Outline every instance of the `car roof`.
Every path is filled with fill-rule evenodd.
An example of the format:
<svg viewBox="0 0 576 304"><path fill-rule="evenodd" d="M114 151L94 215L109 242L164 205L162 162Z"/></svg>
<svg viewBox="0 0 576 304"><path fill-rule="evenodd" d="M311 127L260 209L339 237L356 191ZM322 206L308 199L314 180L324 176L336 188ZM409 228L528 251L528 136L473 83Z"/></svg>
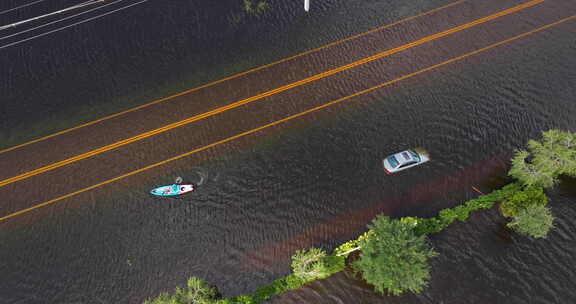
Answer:
<svg viewBox="0 0 576 304"><path fill-rule="evenodd" d="M407 151L404 151L394 154L395 158L396 158L400 165L409 162L414 161L415 159L409 151L410 150L405 150Z"/></svg>

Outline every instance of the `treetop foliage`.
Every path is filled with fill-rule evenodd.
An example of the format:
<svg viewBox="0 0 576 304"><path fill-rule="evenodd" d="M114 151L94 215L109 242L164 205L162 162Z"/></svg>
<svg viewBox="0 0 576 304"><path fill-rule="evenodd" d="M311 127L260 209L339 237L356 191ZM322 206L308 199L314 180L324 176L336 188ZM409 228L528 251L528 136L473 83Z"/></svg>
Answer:
<svg viewBox="0 0 576 304"><path fill-rule="evenodd" d="M438 254L428 246L425 236L420 236L415 233L413 223L392 219L386 216L379 215L369 226L371 233L369 237L360 242L362 249L360 258L352 264L366 281L374 286L377 292L399 295L407 291L418 292L425 287L430 276L427 262L428 258L434 257Z"/></svg>
<svg viewBox="0 0 576 304"><path fill-rule="evenodd" d="M324 260L326 257L326 252L320 249L316 248L312 248L308 250L298 250L292 257L292 264L291 264L294 275L306 282L318 279L324 278L330 275L324 262Z"/></svg>
<svg viewBox="0 0 576 304"><path fill-rule="evenodd" d="M554 219L550 211L546 206L534 204L521 209L513 219L507 226L519 232L519 233L531 236L535 238L545 238L550 230L553 226L553 221Z"/></svg>
<svg viewBox="0 0 576 304"><path fill-rule="evenodd" d="M208 304L217 303L214 298L217 294L216 289L207 285L204 280L196 277L190 277L187 282L186 287L176 287L174 294L161 293L156 299L144 301L144 304Z"/></svg>
<svg viewBox="0 0 576 304"><path fill-rule="evenodd" d="M557 177L563 174L576 177L576 134L557 130L550 130L542 133L542 141L528 140L528 151L524 150L517 151L512 161L512 165L509 174L521 182L526 185L548 188L554 186L557 182Z"/></svg>
<svg viewBox="0 0 576 304"><path fill-rule="evenodd" d="M535 205L544 206L548 203L548 199L546 195L541 187L531 186L526 186L520 188L505 199L500 205L500 210L503 216L508 217L515 217L522 210L530 206Z"/></svg>
<svg viewBox="0 0 576 304"><path fill-rule="evenodd" d="M266 1L250 0L245 0L243 1L244 7L244 11L249 14L254 16L259 17L264 13L266 12L270 5Z"/></svg>

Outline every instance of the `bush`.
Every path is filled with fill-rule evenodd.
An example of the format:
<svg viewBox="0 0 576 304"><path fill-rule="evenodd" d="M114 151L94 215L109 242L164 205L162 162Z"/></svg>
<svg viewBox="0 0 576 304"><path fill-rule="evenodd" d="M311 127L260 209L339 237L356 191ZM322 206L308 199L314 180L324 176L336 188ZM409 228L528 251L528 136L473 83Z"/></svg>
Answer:
<svg viewBox="0 0 576 304"><path fill-rule="evenodd" d="M175 300L172 295L171 295L167 293L159 293L161 294L157 297L151 300L147 300L143 303L146 304L169 304L174 303Z"/></svg>
<svg viewBox="0 0 576 304"><path fill-rule="evenodd" d="M450 224L456 220L465 221L468 217L471 210L467 207L464 205L460 205L450 209L444 209L439 212L439 218L442 223L444 227Z"/></svg>
<svg viewBox="0 0 576 304"><path fill-rule="evenodd" d="M475 199L469 201L462 205L457 206L453 208L444 209L440 211L437 217L423 219L419 218L409 218L411 223L415 225L414 230L417 235L426 235L439 232L441 231L456 220L463 221L467 220L471 212L482 209L488 209L492 207L496 201L512 195L516 189L523 187L519 184L506 185L502 190L497 190L489 194L482 195Z"/></svg>
<svg viewBox="0 0 576 304"><path fill-rule="evenodd" d="M257 288L254 294L253 299L255 303L259 303L264 301L268 299L272 296L276 294L276 287L271 284L272 285L267 285Z"/></svg>
<svg viewBox="0 0 576 304"><path fill-rule="evenodd" d="M320 249L316 248L312 248L308 250L298 250L292 257L292 269L294 274L305 282L314 280L324 278L330 275L330 274L325 264L324 258L326 257L326 252Z"/></svg>
<svg viewBox="0 0 576 304"><path fill-rule="evenodd" d="M190 277L187 282L187 284L185 288L176 287L174 295L171 295L166 293L162 293L156 298L152 300L148 300L143 303L147 304L189 304L193 303L202 304L208 304L217 302L214 298L217 293L216 289L208 286L203 279L195 277Z"/></svg>
<svg viewBox="0 0 576 304"><path fill-rule="evenodd" d="M536 205L544 206L548 203L548 199L544 192L542 188L533 186L528 186L514 193L509 195L500 205L500 210L502 215L506 217L514 217L522 210L529 206Z"/></svg>
<svg viewBox="0 0 576 304"><path fill-rule="evenodd" d="M553 226L553 221L554 219L549 209L542 205L530 205L519 211L512 221L507 226L511 228L517 231L517 232L531 236L535 238L545 238L550 230Z"/></svg>
<svg viewBox="0 0 576 304"><path fill-rule="evenodd" d="M353 239L355 240L351 240L342 244L335 249L334 248L333 254L337 256L340 255L345 254L343 253L348 252L353 249L357 247L358 247L359 241L359 239Z"/></svg>
<svg viewBox="0 0 576 304"><path fill-rule="evenodd" d="M287 290L288 290L285 278L281 278L273 281L272 285L274 288L274 293L276 294L281 293Z"/></svg>
<svg viewBox="0 0 576 304"><path fill-rule="evenodd" d="M285 279L288 291L289 290L294 290L299 288L306 283L305 282L305 281L293 274L289 274Z"/></svg>
<svg viewBox="0 0 576 304"><path fill-rule="evenodd" d="M419 224L417 223L422 219L420 219L416 217L403 217L399 219L402 223L410 226L415 227Z"/></svg>
<svg viewBox="0 0 576 304"><path fill-rule="evenodd" d="M244 11L249 14L258 17L265 13L269 7L269 5L266 1L262 1L244 0Z"/></svg>
<svg viewBox="0 0 576 304"><path fill-rule="evenodd" d="M346 267L345 263L346 257L344 256L339 256L331 255L333 256L328 256L324 258L324 262L328 276L341 271Z"/></svg>
<svg viewBox="0 0 576 304"><path fill-rule="evenodd" d="M359 272L366 281L374 286L376 291L383 293L387 292L398 296L406 291L419 292L425 287L430 276L427 262L428 258L438 255L428 245L424 236L419 236L414 232L412 224L403 222L399 220L392 220L388 217L380 215L368 226L371 232L370 236L359 243L362 248L360 258L353 263L355 270Z"/></svg>
<svg viewBox="0 0 576 304"><path fill-rule="evenodd" d="M183 303L209 303L213 300L217 293L216 289L208 286L207 285L204 280L196 277L190 277L187 282L187 286L184 288L177 287L175 295L178 300Z"/></svg>
<svg viewBox="0 0 576 304"><path fill-rule="evenodd" d="M370 231L367 231L358 237L357 239L351 240L341 245L334 250L333 255L338 256L343 256L345 259L351 251L351 250L356 249L361 241L369 237Z"/></svg>
<svg viewBox="0 0 576 304"><path fill-rule="evenodd" d="M487 195L484 195L480 197L479 198L468 201L464 204L470 211L474 211L482 209L487 209L491 208L494 204L494 200L483 198Z"/></svg>
<svg viewBox="0 0 576 304"><path fill-rule="evenodd" d="M230 304L256 304L256 303L251 295L241 295L225 300L228 300ZM217 303L220 304L222 303Z"/></svg>
<svg viewBox="0 0 576 304"><path fill-rule="evenodd" d="M428 218L419 220L417 225L418 226L414 227L414 231L416 234L421 236L439 232L441 231L447 226L446 223L434 217L432 218Z"/></svg>

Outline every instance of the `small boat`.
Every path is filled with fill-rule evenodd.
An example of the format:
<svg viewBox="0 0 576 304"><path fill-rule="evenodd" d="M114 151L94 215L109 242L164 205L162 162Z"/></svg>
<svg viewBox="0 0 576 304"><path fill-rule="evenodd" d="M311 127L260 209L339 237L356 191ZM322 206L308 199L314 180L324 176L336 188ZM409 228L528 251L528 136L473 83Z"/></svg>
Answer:
<svg viewBox="0 0 576 304"><path fill-rule="evenodd" d="M192 184L187 184L183 185L177 184L173 184L152 189L150 192L151 194L159 196L176 196L192 192L195 190L195 186Z"/></svg>

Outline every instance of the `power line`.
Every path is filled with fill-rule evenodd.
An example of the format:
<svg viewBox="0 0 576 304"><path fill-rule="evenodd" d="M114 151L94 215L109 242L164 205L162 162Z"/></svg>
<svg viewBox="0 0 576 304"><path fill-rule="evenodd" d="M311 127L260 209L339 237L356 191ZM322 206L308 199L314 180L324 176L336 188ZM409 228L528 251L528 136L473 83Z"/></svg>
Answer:
<svg viewBox="0 0 576 304"><path fill-rule="evenodd" d="M148 1L149 0L143 0L138 2L125 6L121 8L104 13L104 14L89 18L85 20L71 24L67 26L47 32L21 40L1 46L0 45L0 50L8 47L20 44L24 42L50 34L56 32L72 27L76 25L80 24L97 19L102 17L122 10Z"/></svg>
<svg viewBox="0 0 576 304"><path fill-rule="evenodd" d="M33 5L37 3L43 2L48 0L40 0L30 3L26 4L10 9L0 12L0 15L13 11L18 10L18 9Z"/></svg>
<svg viewBox="0 0 576 304"><path fill-rule="evenodd" d="M63 13L68 11L73 10L87 6L106 1L107 0L90 0L70 7L53 12L24 20L10 24L2 26L0 26L0 30L3 30L21 25L26 23L45 18L51 16Z"/></svg>
<svg viewBox="0 0 576 304"><path fill-rule="evenodd" d="M45 27L49 25L57 23L66 20L82 15L88 13L92 11L98 10L105 7L124 1L125 0L116 0L116 1L84 11L80 13L69 16L47 23L31 28L12 34L2 37L0 37L0 40L4 40L24 33L29 32L33 30Z"/></svg>

